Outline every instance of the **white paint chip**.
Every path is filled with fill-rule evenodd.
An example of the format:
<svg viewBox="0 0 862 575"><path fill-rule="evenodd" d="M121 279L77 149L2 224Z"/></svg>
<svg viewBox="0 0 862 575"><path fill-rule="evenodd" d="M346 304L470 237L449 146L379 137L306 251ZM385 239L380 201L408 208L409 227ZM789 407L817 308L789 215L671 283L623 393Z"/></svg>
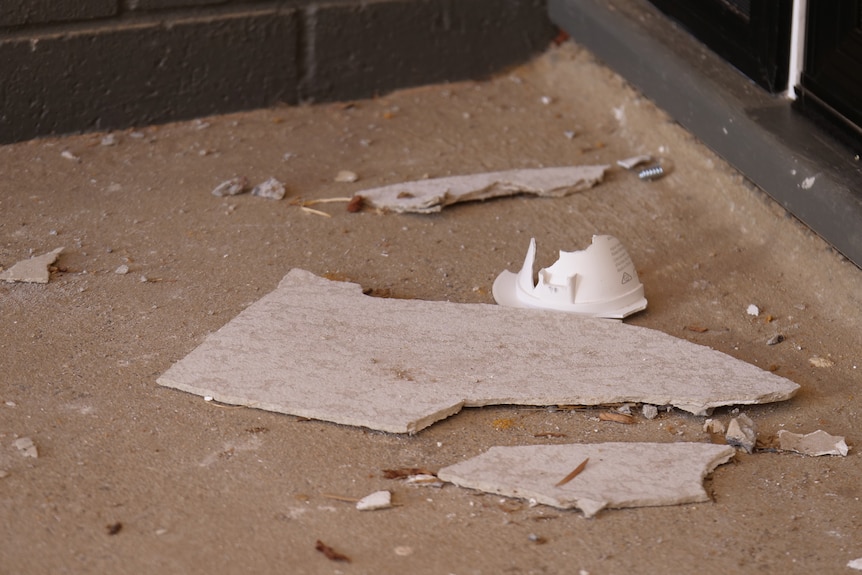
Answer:
<svg viewBox="0 0 862 575"><path fill-rule="evenodd" d="M822 430L818 430L807 434L798 434L785 430L778 431L779 449L787 451L791 451L806 455L813 456L834 455L845 456L850 452L843 436L834 436Z"/></svg>
<svg viewBox="0 0 862 575"><path fill-rule="evenodd" d="M608 167L604 165L513 170L421 180L390 185L358 192L366 206L398 212L428 213L439 212L443 207L459 202L481 200L524 193L547 197L561 197L590 188L601 182Z"/></svg>
<svg viewBox="0 0 862 575"><path fill-rule="evenodd" d="M213 398L217 401L395 433L416 432L469 406L500 405L602 405L628 402L671 405L698 415L719 406L773 402L791 398L800 387L788 380L714 350L657 331L621 323L543 310L507 308L491 305L376 298L364 295L360 285L327 280L294 268L276 289L240 313L157 379L162 385Z"/></svg>
<svg viewBox="0 0 862 575"><path fill-rule="evenodd" d="M501 495L526 499L563 509L578 508L589 518L603 509L671 505L708 501L709 497L702 485L702 480L718 466L730 460L735 454L733 447L701 443L602 443L597 444L541 445L506 447L493 447L481 455L440 470L438 476L443 480L464 487ZM574 478L559 486L555 486L587 458L589 463Z"/></svg>
<svg viewBox="0 0 862 575"><path fill-rule="evenodd" d="M372 493L359 500L356 504L356 508L360 511L386 509L392 507L391 498L391 492L384 490Z"/></svg>
<svg viewBox="0 0 862 575"><path fill-rule="evenodd" d="M5 281L11 283L15 282L32 283L48 283L50 276L49 266L56 262L64 248L61 247L45 254L21 261L17 263L7 270L0 272L0 281Z"/></svg>

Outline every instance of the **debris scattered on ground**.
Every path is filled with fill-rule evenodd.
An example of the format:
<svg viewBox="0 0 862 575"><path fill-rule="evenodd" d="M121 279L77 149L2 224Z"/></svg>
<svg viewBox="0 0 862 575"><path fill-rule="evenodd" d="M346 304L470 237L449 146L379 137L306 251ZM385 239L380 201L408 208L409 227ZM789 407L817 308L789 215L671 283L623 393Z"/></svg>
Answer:
<svg viewBox="0 0 862 575"><path fill-rule="evenodd" d="M523 265L518 274L505 270L499 274L494 282L492 290L495 301L502 306L521 308L541 308L603 318L621 319L646 308L648 302L644 296L644 288L639 279L633 263L626 250L617 238L607 235L594 235L590 246L584 250L571 252L559 251L559 258L554 264L535 273L536 247L535 238L531 239Z"/></svg>
<svg viewBox="0 0 862 575"><path fill-rule="evenodd" d="M81 162L81 158L72 152L68 150L65 150L61 152L61 157L64 157L63 158L74 162L79 163Z"/></svg>
<svg viewBox="0 0 862 575"><path fill-rule="evenodd" d="M486 304L471 304L370 297L356 284L326 280L301 269L291 270L274 291L252 304L157 379L159 384L238 405L245 405L300 416L397 433L416 432L467 407L494 404L525 405L607 405L628 402L671 405L692 413L705 415L716 406L782 401L795 395L798 384L717 351L647 328L542 310L522 310Z"/></svg>
<svg viewBox="0 0 862 575"><path fill-rule="evenodd" d="M238 176L222 182L212 190L212 195L219 197L233 196L245 193L249 190L249 183L247 178L243 176Z"/></svg>
<svg viewBox="0 0 862 575"><path fill-rule="evenodd" d="M822 430L818 430L807 434L799 434L784 430L778 431L779 449L785 451L791 451L805 455L814 456L832 455L845 456L849 453L849 449L843 436L834 436Z"/></svg>
<svg viewBox="0 0 862 575"><path fill-rule="evenodd" d="M862 572L862 558L858 558L848 562L847 567L856 570L861 570Z"/></svg>
<svg viewBox="0 0 862 575"><path fill-rule="evenodd" d="M434 213L449 205L459 202L481 200L524 193L547 197L560 197L590 188L601 182L609 166L600 165L513 170L420 180L390 185L358 192L366 205L399 213Z"/></svg>
<svg viewBox="0 0 862 575"><path fill-rule="evenodd" d="M13 442L13 445L23 457L38 458L38 448L30 437L20 437Z"/></svg>
<svg viewBox="0 0 862 575"><path fill-rule="evenodd" d="M356 509L361 511L385 509L392 507L391 496L390 492L385 490L381 490L368 495L359 500L356 504Z"/></svg>
<svg viewBox="0 0 862 575"><path fill-rule="evenodd" d="M417 474L409 476L405 479L405 483L412 485L434 487L442 487L444 483L435 475L429 474Z"/></svg>
<svg viewBox="0 0 862 575"><path fill-rule="evenodd" d="M734 456L734 449L728 446L698 443L603 443L597 444L545 445L493 447L483 454L440 470L439 478L460 486L506 496L522 498L564 509L578 508L589 518L603 509L682 504L710 500L702 485L702 479L719 465L728 461ZM577 475L577 480L557 486L559 477L571 474L571 470L581 466L586 458L590 462Z"/></svg>
<svg viewBox="0 0 862 575"><path fill-rule="evenodd" d="M111 536L118 534L122 529L124 525L120 522L116 522L106 526L107 534Z"/></svg>
<svg viewBox="0 0 862 575"><path fill-rule="evenodd" d="M130 270L128 265L124 264L118 266L114 271L115 274L122 275L128 274Z"/></svg>
<svg viewBox="0 0 862 575"><path fill-rule="evenodd" d="M600 412L598 418L602 421L608 421L620 423L625 424L631 424L635 423L634 418L630 415L620 413L610 412Z"/></svg>
<svg viewBox="0 0 862 575"><path fill-rule="evenodd" d="M333 561L350 563L351 562L350 558L343 554L336 551L331 547L327 545L320 540L316 540L315 549L323 554L327 558Z"/></svg>
<svg viewBox="0 0 862 575"><path fill-rule="evenodd" d="M346 170L343 170L338 172L334 179L335 182L342 183L352 183L358 181L359 178L357 174L354 172Z"/></svg>
<svg viewBox="0 0 862 575"><path fill-rule="evenodd" d="M267 180L255 186L252 190L252 195L268 199L276 200L280 200L284 198L286 191L284 184L274 177L272 177Z"/></svg>
<svg viewBox="0 0 862 575"><path fill-rule="evenodd" d="M113 134L107 134L101 138L100 143L101 146L114 146L118 144L118 138Z"/></svg>
<svg viewBox="0 0 862 575"><path fill-rule="evenodd" d="M826 368L834 366L834 362L830 359L817 356L809 358L809 364L814 367L821 368Z"/></svg>
<svg viewBox="0 0 862 575"><path fill-rule="evenodd" d="M709 433L723 435L726 433L726 427L720 420L714 419L709 418L704 421L703 427L703 431Z"/></svg>
<svg viewBox="0 0 862 575"><path fill-rule="evenodd" d="M756 317L760 315L760 309L757 305L753 304L749 304L745 312L749 315Z"/></svg>
<svg viewBox="0 0 862 575"><path fill-rule="evenodd" d="M780 334L776 334L767 340L767 345L771 346L776 345L784 341L785 339L784 335Z"/></svg>
<svg viewBox="0 0 862 575"><path fill-rule="evenodd" d="M740 414L731 420L727 427L727 432L725 436L728 445L743 448L747 453L752 453L756 444L757 436L757 426L751 418L744 414Z"/></svg>
<svg viewBox="0 0 862 575"><path fill-rule="evenodd" d="M0 272L0 280L12 283L16 282L29 283L48 283L50 278L50 271L49 267L56 262L64 248L60 247L48 253L25 260L20 261L7 270Z"/></svg>
<svg viewBox="0 0 862 575"><path fill-rule="evenodd" d="M658 409L655 405L649 404L644 404L642 407L642 413L645 418L649 420L655 419L658 415Z"/></svg>
<svg viewBox="0 0 862 575"><path fill-rule="evenodd" d="M653 159L651 155L646 154L644 155L640 155L620 160L617 161L617 164L627 170L630 170L642 164L649 162Z"/></svg>

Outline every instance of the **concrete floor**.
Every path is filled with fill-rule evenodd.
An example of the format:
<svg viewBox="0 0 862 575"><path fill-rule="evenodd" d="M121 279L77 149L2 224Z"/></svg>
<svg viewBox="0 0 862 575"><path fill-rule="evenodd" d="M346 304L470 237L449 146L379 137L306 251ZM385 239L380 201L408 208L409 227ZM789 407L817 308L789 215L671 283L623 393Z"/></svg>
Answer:
<svg viewBox="0 0 862 575"><path fill-rule="evenodd" d="M858 448L862 374L862 274L587 53L569 43L490 81L430 86L354 103L271 109L118 133L116 146L101 146L102 133L0 146L0 266L65 246L49 285L0 284L0 573L487 573L839 573L862 552L862 460ZM645 286L650 307L627 321L707 345L796 381L803 389L792 401L743 409L758 423L765 446L780 428L805 433L819 428L848 438L850 456L816 458L762 450L718 468L707 483L713 502L673 507L605 511L589 521L576 513L456 488L413 487L382 476L382 469L405 467L439 469L497 445L614 441L710 441L701 417L675 411L628 426L597 420L598 409L561 410L514 407L471 408L413 436L393 435L207 402L198 397L155 385L156 378L297 266L331 278L354 280L380 296L491 303L490 285L500 270L519 268L530 237L537 237L540 266L550 265L559 249L583 249L594 232L614 234L627 246ZM347 212L342 203L319 206L333 217L305 213L289 200L347 196L366 187L413 179L521 167L606 163L641 153L661 154L675 163L673 174L650 184L618 168L595 189L561 199L512 198L451 207L432 217ZM209 194L216 183L241 173L256 183L274 175L288 184L289 197L279 202L248 196L223 199ZM356 498L389 488L398 508L364 513L330 495ZM39 448L39 459L23 458L12 443L25 435ZM350 563L331 561L314 548L318 539L349 557ZM356 184L332 181L341 169L359 174ZM765 342L779 332L787 339L771 347ZM752 302L763 311L758 318L745 313ZM713 414L727 423L730 408Z"/></svg>

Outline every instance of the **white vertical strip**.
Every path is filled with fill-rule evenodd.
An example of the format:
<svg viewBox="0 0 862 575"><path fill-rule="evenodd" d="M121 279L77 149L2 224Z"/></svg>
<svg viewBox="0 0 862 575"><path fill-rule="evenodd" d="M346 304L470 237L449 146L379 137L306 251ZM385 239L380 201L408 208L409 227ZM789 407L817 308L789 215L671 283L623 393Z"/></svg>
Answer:
<svg viewBox="0 0 862 575"><path fill-rule="evenodd" d="M795 87L800 82L804 64L804 55L805 49L807 9L808 0L794 0L792 11L790 50L788 68L788 87L785 95L792 99L796 99L796 94Z"/></svg>

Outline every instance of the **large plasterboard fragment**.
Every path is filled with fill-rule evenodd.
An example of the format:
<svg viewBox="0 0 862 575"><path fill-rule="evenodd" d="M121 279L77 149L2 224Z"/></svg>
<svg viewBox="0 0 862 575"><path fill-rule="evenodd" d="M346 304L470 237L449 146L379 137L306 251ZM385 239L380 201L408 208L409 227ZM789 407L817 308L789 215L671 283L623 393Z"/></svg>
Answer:
<svg viewBox="0 0 862 575"><path fill-rule="evenodd" d="M705 501L709 498L702 485L702 480L719 465L730 460L735 452L731 446L697 443L602 443L594 444L541 445L505 447L493 447L481 455L442 469L437 473L440 479L464 487L507 496L534 500L539 503L565 509L578 508L589 518L604 508L641 507L682 504ZM561 480L586 461L587 465L571 480L560 484Z"/></svg>
<svg viewBox="0 0 862 575"><path fill-rule="evenodd" d="M62 247L45 254L33 257L29 259L20 261L7 270L0 272L0 281L5 281L11 283L15 282L32 283L48 283L50 278L50 273L49 266L56 262L63 249Z"/></svg>
<svg viewBox="0 0 862 575"><path fill-rule="evenodd" d="M597 165L512 170L412 181L365 190L357 193L368 206L398 212L429 213L438 212L445 206L459 202L481 200L524 193L547 197L559 197L588 189L601 182L609 166Z"/></svg>
<svg viewBox="0 0 862 575"><path fill-rule="evenodd" d="M797 384L711 349L646 328L545 310L508 308L492 305L375 298L363 294L360 285L327 280L294 268L274 291L255 302L157 379L159 384L229 403L390 432L415 432L468 406L501 405L596 405L630 402L671 405L701 415L718 406L782 401L796 394Z"/></svg>

